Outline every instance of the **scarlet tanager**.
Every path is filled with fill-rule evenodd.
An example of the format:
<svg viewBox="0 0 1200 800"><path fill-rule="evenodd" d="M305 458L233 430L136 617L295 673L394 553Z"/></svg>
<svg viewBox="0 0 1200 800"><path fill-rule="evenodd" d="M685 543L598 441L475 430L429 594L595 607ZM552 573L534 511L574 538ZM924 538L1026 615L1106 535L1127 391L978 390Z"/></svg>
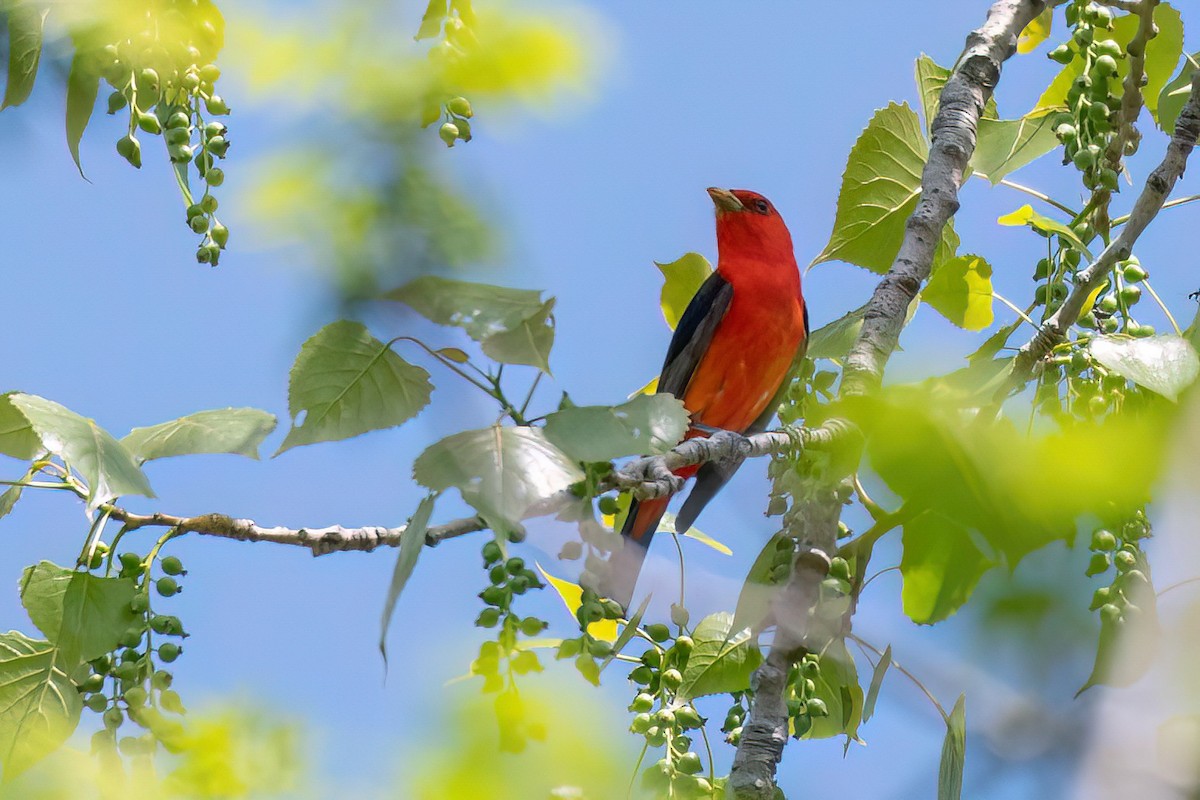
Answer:
<svg viewBox="0 0 1200 800"><path fill-rule="evenodd" d="M808 339L808 316L790 234L778 211L761 195L749 190L707 189L716 207L718 266L688 304L673 334L658 383L658 391L681 398L695 425L743 433L763 431L781 402L793 364L802 357ZM612 558L605 593L628 609L645 554L669 502L669 497L632 502L622 530L624 546ZM701 511L741 465L737 461L709 463L682 468L674 474L686 479L696 476L696 484L681 509L675 526L679 532L689 529ZM692 426L685 439L707 434Z"/></svg>

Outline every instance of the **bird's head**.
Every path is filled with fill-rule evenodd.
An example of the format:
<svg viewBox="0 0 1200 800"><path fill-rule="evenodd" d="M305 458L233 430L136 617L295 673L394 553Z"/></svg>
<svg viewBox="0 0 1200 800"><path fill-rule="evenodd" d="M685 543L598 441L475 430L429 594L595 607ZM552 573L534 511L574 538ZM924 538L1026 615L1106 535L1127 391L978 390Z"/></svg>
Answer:
<svg viewBox="0 0 1200 800"><path fill-rule="evenodd" d="M794 263L793 245L790 234L782 218L770 201L756 192L740 189L729 190L711 186L707 191L715 204L718 248L723 260L730 257L759 261L780 262L787 264Z"/></svg>

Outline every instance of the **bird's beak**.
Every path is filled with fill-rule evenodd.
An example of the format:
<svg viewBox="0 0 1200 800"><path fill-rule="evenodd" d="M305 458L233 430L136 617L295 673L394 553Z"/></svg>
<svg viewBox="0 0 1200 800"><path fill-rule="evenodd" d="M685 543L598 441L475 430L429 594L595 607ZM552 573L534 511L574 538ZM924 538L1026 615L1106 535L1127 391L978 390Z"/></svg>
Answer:
<svg viewBox="0 0 1200 800"><path fill-rule="evenodd" d="M715 187L710 187L706 190L715 204L718 214L726 212L738 212L744 210L744 205L731 191Z"/></svg>

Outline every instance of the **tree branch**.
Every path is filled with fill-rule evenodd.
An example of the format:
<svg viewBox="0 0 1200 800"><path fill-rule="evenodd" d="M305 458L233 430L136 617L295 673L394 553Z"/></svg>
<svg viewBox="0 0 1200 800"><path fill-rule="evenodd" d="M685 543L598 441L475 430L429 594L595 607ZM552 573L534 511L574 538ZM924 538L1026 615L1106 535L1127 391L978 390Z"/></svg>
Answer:
<svg viewBox="0 0 1200 800"><path fill-rule="evenodd" d="M1121 232L1088 267L1076 274L1072 291L1064 302L1040 327L1034 336L1015 355L1012 376L998 399L1003 399L1014 387L1023 386L1039 361L1066 338L1067 329L1083 314L1085 301L1109 276L1116 263L1129 257L1138 238L1161 209L1178 179L1183 175L1188 159L1200 135L1200 69L1192 76L1192 94L1177 118L1175 130L1162 162L1151 172Z"/></svg>
<svg viewBox="0 0 1200 800"><path fill-rule="evenodd" d="M908 222L899 252L867 305L862 329L845 363L840 392L842 397L872 393L881 385L885 364L896 347L909 304L931 272L935 251L946 223L959 208L958 191L975 146L978 120L999 79L1003 62L1015 52L1019 34L1045 8L1045 0L998 0L990 7L985 25L969 34L965 48L942 92L932 128L932 146L922 176L922 196ZM815 487L796 509L801 549L791 576L771 610L778 631L770 652L753 679L755 694L731 772L729 786L739 800L769 800L775 793L775 771L787 738L787 712L783 697L789 668L817 637L837 635L837 631L810 631L820 587L836 547L837 524L843 500L841 487Z"/></svg>

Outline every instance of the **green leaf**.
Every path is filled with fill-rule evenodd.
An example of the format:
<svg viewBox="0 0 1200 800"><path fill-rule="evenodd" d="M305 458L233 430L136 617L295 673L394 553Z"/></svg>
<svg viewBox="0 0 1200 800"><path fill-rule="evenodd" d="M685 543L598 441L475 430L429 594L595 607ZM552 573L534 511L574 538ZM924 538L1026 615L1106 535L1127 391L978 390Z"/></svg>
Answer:
<svg viewBox="0 0 1200 800"><path fill-rule="evenodd" d="M251 408L227 408L201 411L150 427L135 428L120 442L140 462L167 457L196 454L236 454L255 459L259 458L258 449L262 442L276 427L277 421L274 415L262 410Z"/></svg>
<svg viewBox="0 0 1200 800"><path fill-rule="evenodd" d="M555 327L552 313L556 300L552 298L542 305L538 312L523 320L511 330L494 334L481 341L481 347L485 355L501 363L533 366L550 375L548 359L554 340Z"/></svg>
<svg viewBox="0 0 1200 800"><path fill-rule="evenodd" d="M515 289L486 284L448 279L435 276L422 276L399 288L386 293L383 298L406 304L434 323L463 328L472 339L481 342L493 335L516 329L526 320L540 313L544 306L540 291Z"/></svg>
<svg viewBox="0 0 1200 800"><path fill-rule="evenodd" d="M552 413L547 416L544 431L547 439L565 453L581 462L600 462L635 454L661 454L667 452L682 439L690 423L690 416L680 400L668 394L638 396L618 406L579 406Z"/></svg>
<svg viewBox="0 0 1200 800"><path fill-rule="evenodd" d="M1012 212L997 219L997 223L1004 226L1020 226L1027 225L1036 230L1048 235L1058 235L1069 242L1091 261L1092 255L1086 246L1069 226L1034 211L1031 205L1027 204Z"/></svg>
<svg viewBox="0 0 1200 800"><path fill-rule="evenodd" d="M1158 30L1157 35L1147 43L1145 55L1145 72L1146 82L1143 89L1144 104L1157 121L1158 105L1162 90L1166 86L1177 66L1183 53L1183 43L1184 31L1180 12L1169 4L1164 2L1159 4L1154 10L1154 22Z"/></svg>
<svg viewBox="0 0 1200 800"><path fill-rule="evenodd" d="M873 714L883 680L892 662L892 655L891 646L888 645L874 668L871 682L863 704L862 722L866 723Z"/></svg>
<svg viewBox="0 0 1200 800"><path fill-rule="evenodd" d="M100 76L94 69L92 54L77 49L71 63L67 81L66 126L67 143L73 159L82 177L83 173L79 153L79 144L93 112L98 92Z"/></svg>
<svg viewBox="0 0 1200 800"><path fill-rule="evenodd" d="M8 67L6 87L0 110L20 105L28 99L34 85L43 44L43 28L49 8L38 8L24 2L8 3L7 17L8 45Z"/></svg>
<svg viewBox="0 0 1200 800"><path fill-rule="evenodd" d="M660 306L665 320L670 329L674 330L685 309L700 287L713 271L709 262L700 254L689 252L677 260L669 263L654 262L664 276L664 283L661 291Z"/></svg>
<svg viewBox="0 0 1200 800"><path fill-rule="evenodd" d="M978 142L970 163L975 173L987 178L994 186L1008 175L1058 147L1059 143L1054 133L1054 121L1059 112L1053 110L1037 109L1020 118L1008 120L981 119L978 128Z"/></svg>
<svg viewBox="0 0 1200 800"><path fill-rule="evenodd" d="M55 402L33 395L16 393L9 396L9 400L27 419L46 450L60 457L81 474L89 487L88 504L89 511L119 496L134 494L155 497L148 481L131 454L115 439L91 419L83 417Z"/></svg>
<svg viewBox="0 0 1200 800"><path fill-rule="evenodd" d="M434 37L440 35L442 23L447 16L447 7L446 0L430 0L424 13L417 33L413 38L419 41L423 39Z"/></svg>
<svg viewBox="0 0 1200 800"><path fill-rule="evenodd" d="M943 745L939 767L938 788L938 800L961 800L965 754L965 695L960 695L946 721L947 730Z"/></svg>
<svg viewBox="0 0 1200 800"><path fill-rule="evenodd" d="M1032 52L1049 37L1052 27L1054 6L1049 6L1029 23L1018 37L1018 53L1027 54Z"/></svg>
<svg viewBox="0 0 1200 800"><path fill-rule="evenodd" d="M433 494L423 499L410 519L402 535L397 559L387 593L381 618L379 648L386 667L387 661L386 638L395 607L400 595L413 572L420 554L425 546L425 537L437 495Z"/></svg>
<svg viewBox="0 0 1200 800"><path fill-rule="evenodd" d="M1139 551L1136 555L1136 567L1117 578L1116 585L1127 602L1119 619L1112 622L1102 617L1097 652L1092 672L1075 697L1095 685L1118 687L1128 686L1143 676L1153 664L1157 649L1160 630L1157 608L1157 597L1150 579L1150 567L1145 554Z"/></svg>
<svg viewBox="0 0 1200 800"><path fill-rule="evenodd" d="M0 493L0 518L2 518L10 513L21 496L22 487L13 486L8 488L2 493Z"/></svg>
<svg viewBox="0 0 1200 800"><path fill-rule="evenodd" d="M417 482L434 491L458 488L464 499L492 524L504 523L518 524L532 505L552 496L584 478L583 473L571 459L551 444L540 430L527 427L496 427L462 432L443 439L426 449L414 463L413 472Z"/></svg>
<svg viewBox="0 0 1200 800"><path fill-rule="evenodd" d="M95 659L117 648L122 635L134 624L136 617L129 606L137 590L134 580L123 578L105 578L64 568L47 561L43 561L24 570L21 585L21 600L32 621L55 647L57 665L68 673L82 662Z"/></svg>
<svg viewBox="0 0 1200 800"><path fill-rule="evenodd" d="M1200 52L1185 56L1179 72L1160 92L1157 103L1157 121L1160 128L1168 134L1173 134L1177 118L1191 94L1191 82L1194 71L1200 68Z"/></svg>
<svg viewBox="0 0 1200 800"><path fill-rule="evenodd" d="M857 731L862 719L863 693L859 683L856 665L843 640L838 638L829 644L819 656L819 675L814 680L816 687L815 696L824 701L829 713L824 717L813 717L810 729L800 738L809 739L828 738L845 734L850 740L857 739Z"/></svg>
<svg viewBox="0 0 1200 800"><path fill-rule="evenodd" d="M744 690L749 687L750 676L763 659L749 628L732 631L733 616L726 611L707 616L699 622L692 633L694 647L683 673L683 679L677 693L678 698L688 700L698 697Z"/></svg>
<svg viewBox="0 0 1200 800"><path fill-rule="evenodd" d="M1137 339L1102 336L1094 337L1088 346L1093 358L1108 369L1175 402L1181 393L1195 381L1200 371L1200 359L1190 343L1181 337L1173 334Z"/></svg>
<svg viewBox="0 0 1200 800"><path fill-rule="evenodd" d="M40 446L40 441L27 417L11 403L11 399L15 393L0 394L0 453L21 460L31 460L38 454Z"/></svg>
<svg viewBox="0 0 1200 800"><path fill-rule="evenodd" d="M293 418L293 426L275 456L295 446L346 439L374 430L397 426L411 418L427 405L433 388L426 371L405 361L393 352L389 345L376 340L361 323L343 320L327 325L304 343L290 373L289 386L289 410ZM295 420L302 412L306 413L302 423L296 426Z"/></svg>
<svg viewBox="0 0 1200 800"><path fill-rule="evenodd" d="M807 352L807 356L814 359L821 358L840 360L847 355L858 337L861 330L867 304L858 308L814 331L810 334Z"/></svg>
<svg viewBox="0 0 1200 800"><path fill-rule="evenodd" d="M903 550L900 569L903 579L902 601L905 614L918 624L933 624L953 615L969 599L981 576L994 565L972 541L966 527L936 512L924 512L904 525L902 534Z"/></svg>
<svg viewBox="0 0 1200 800"><path fill-rule="evenodd" d="M833 230L829 242L811 265L838 259L882 274L889 269L902 241L906 221L915 207L920 193L921 175L928 150L916 113L906 104L891 104L876 112L852 148L841 186Z"/></svg>
<svg viewBox="0 0 1200 800"><path fill-rule="evenodd" d="M981 256L963 255L951 259L937 267L927 285L921 292L921 299L958 327L974 331L983 330L993 323L993 291L991 282L992 268Z"/></svg>
<svg viewBox="0 0 1200 800"><path fill-rule="evenodd" d="M79 693L67 675L55 665L55 648L49 642L31 639L17 631L0 634L0 762L5 780L11 780L63 744L77 727L82 707Z"/></svg>
<svg viewBox="0 0 1200 800"><path fill-rule="evenodd" d="M950 69L939 65L928 55L923 54L917 58L915 65L915 77L927 134L932 131L932 124L939 106L941 93L951 73ZM998 119L997 105L994 96L988 99L982 114L982 119Z"/></svg>

